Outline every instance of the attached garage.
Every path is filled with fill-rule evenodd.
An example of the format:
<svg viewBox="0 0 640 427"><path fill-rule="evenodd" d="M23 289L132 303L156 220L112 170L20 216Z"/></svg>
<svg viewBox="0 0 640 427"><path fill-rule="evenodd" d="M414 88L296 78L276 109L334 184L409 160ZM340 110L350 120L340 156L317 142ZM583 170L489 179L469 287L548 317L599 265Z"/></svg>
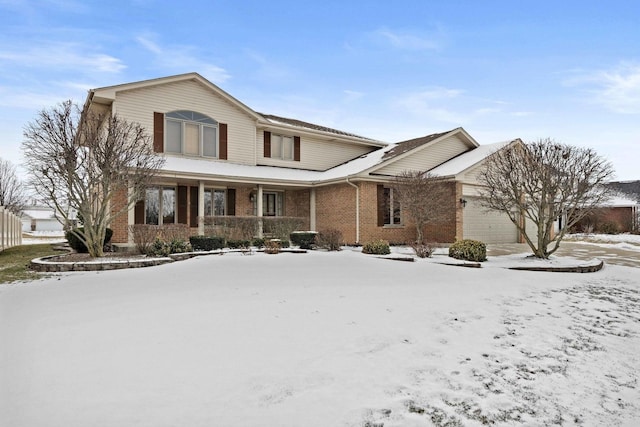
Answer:
<svg viewBox="0 0 640 427"><path fill-rule="evenodd" d="M479 197L465 196L467 203L463 210L463 237L466 239L472 239L481 241L485 243L518 243L519 239L519 234L516 227L504 213L493 211L488 211L480 205Z"/></svg>

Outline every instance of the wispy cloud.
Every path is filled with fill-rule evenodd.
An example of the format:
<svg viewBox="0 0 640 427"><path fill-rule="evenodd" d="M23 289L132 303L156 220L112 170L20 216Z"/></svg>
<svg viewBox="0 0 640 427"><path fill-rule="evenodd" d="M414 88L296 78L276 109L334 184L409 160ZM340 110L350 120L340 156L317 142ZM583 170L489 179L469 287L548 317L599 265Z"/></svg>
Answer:
<svg viewBox="0 0 640 427"><path fill-rule="evenodd" d="M21 67L64 70L76 70L80 68L89 69L94 72L118 73L126 67L121 60L110 55L98 53L90 53L93 49L78 43L50 42L46 43L39 43L38 46L25 48L12 48L0 47L0 61L13 67Z"/></svg>
<svg viewBox="0 0 640 427"><path fill-rule="evenodd" d="M395 101L395 105L411 114L425 117L433 120L458 124L464 121L464 116L444 106L445 102L450 101L460 96L464 91L457 89L450 89L442 87L435 87L404 96Z"/></svg>
<svg viewBox="0 0 640 427"><path fill-rule="evenodd" d="M583 86L593 96L592 101L602 105L613 112L625 114L640 114L640 64L636 63L629 63L625 62L620 64L614 68L589 72L578 72L575 77L565 80L565 84L572 86Z"/></svg>
<svg viewBox="0 0 640 427"><path fill-rule="evenodd" d="M436 50L441 48L442 46L441 38L439 34L432 35L414 31L402 30L394 30L384 27L377 30L372 34L374 38L381 43L385 44L397 49L414 51L431 50Z"/></svg>
<svg viewBox="0 0 640 427"><path fill-rule="evenodd" d="M186 72L197 71L213 82L218 83L224 82L232 76L222 67L200 58L200 54L194 46L172 44L164 45L156 41L157 37L154 33L145 33L136 37L136 41L144 48L153 55L156 65L166 71L173 72Z"/></svg>

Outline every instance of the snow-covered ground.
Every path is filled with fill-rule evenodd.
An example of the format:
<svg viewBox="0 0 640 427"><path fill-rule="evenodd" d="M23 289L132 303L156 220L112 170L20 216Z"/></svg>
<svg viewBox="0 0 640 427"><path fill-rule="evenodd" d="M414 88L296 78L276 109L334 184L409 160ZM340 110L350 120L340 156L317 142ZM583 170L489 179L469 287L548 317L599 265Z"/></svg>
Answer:
<svg viewBox="0 0 640 427"><path fill-rule="evenodd" d="M23 232L22 245L29 245L47 243L60 243L66 241L64 231L35 231L31 232Z"/></svg>
<svg viewBox="0 0 640 427"><path fill-rule="evenodd" d="M438 265L443 256L411 263L377 258L348 249L338 253L212 255L152 268L88 273L70 273L34 282L0 286L0 424L10 426L422 426L531 425L640 426L640 268L608 265L599 273L577 274L516 271L501 268L523 260L515 256L490 259L482 269Z"/></svg>

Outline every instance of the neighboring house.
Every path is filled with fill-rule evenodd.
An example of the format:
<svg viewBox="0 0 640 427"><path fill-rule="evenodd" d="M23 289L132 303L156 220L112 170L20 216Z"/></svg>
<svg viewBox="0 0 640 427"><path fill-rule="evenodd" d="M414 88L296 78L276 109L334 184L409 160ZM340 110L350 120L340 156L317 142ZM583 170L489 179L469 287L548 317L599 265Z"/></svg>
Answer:
<svg viewBox="0 0 640 427"><path fill-rule="evenodd" d="M202 217L219 215L254 216L290 216L304 219L304 228L311 230L339 229L346 243L362 243L378 239L401 243L415 239L415 231L394 199L391 185L395 176L405 170L431 171L447 178L451 196L444 203L449 206L451 214L448 220L427 226L425 235L428 241L449 242L464 238L480 239L486 242L520 242L516 227L503 214L487 213L479 206L477 174L485 158L494 151L519 140L485 146L481 146L462 128L392 144L305 122L256 112L196 73L174 76L90 90L84 109L99 112L108 112L143 125L153 137L154 150L166 158L166 163L158 175L155 184L127 215L119 216L111 225L114 243L132 242L127 225L187 223L195 234L204 232Z"/></svg>
<svg viewBox="0 0 640 427"><path fill-rule="evenodd" d="M575 231L580 232L592 232L615 233L638 231L639 227L638 220L639 209L638 202L624 194L619 194L612 197L599 208L582 219L575 225Z"/></svg>
<svg viewBox="0 0 640 427"><path fill-rule="evenodd" d="M62 224L55 214L54 209L44 206L29 206L21 211L22 232L39 231L62 231L63 228Z"/></svg>

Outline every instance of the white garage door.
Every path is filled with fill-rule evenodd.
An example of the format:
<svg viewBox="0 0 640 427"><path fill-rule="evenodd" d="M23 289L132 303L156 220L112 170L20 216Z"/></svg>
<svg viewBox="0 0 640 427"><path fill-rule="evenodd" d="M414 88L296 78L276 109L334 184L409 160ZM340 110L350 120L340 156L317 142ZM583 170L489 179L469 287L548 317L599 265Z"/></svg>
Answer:
<svg viewBox="0 0 640 427"><path fill-rule="evenodd" d="M511 222L506 214L493 211L487 212L480 204L478 198L466 196L467 203L463 210L463 238L468 239L480 240L485 243L518 243L518 232L516 226Z"/></svg>

